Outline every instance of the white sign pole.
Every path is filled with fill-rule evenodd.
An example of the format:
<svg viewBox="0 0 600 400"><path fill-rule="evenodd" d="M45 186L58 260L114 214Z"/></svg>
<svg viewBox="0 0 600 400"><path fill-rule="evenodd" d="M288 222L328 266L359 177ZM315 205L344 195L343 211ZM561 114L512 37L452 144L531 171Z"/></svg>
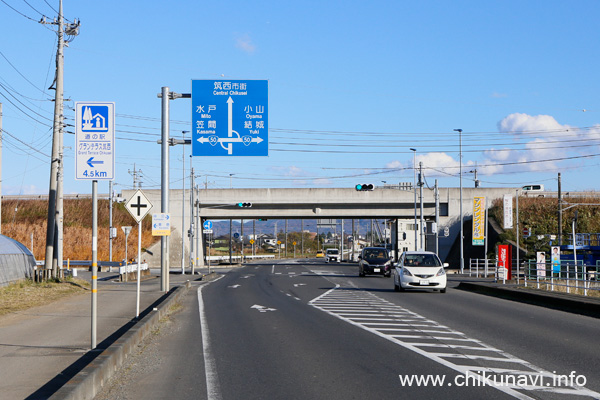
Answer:
<svg viewBox="0 0 600 400"><path fill-rule="evenodd" d="M136 309L136 318L140 317L139 316L140 300L140 288L141 274L140 270L141 256L141 238L142 230L141 228L142 224L140 220L138 223L138 246L137 269L137 286Z"/></svg>

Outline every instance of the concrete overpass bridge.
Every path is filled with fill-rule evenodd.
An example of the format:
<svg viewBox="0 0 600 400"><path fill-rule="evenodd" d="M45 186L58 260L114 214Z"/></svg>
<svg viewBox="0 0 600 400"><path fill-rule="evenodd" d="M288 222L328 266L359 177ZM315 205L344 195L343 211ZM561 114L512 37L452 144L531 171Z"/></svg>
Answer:
<svg viewBox="0 0 600 400"><path fill-rule="evenodd" d="M202 235L202 222L206 220L227 219L237 220L270 219L382 219L393 220L392 229L392 243L396 243L400 251L406 248L411 250L415 248L414 203L414 192L410 190L400 190L396 188L377 188L372 191L358 191L346 188L315 188L309 189L293 188L291 189L202 189L197 191L197 208L201 222L196 228L196 235ZM190 224L190 192L186 190L184 202L182 190L170 190L170 207L172 234L169 240L169 256L171 269L181 265L181 237L185 238L185 253L189 252L187 234ZM449 237L439 236L439 253L441 258L445 260L460 232L460 190L456 188L439 188L438 232L442 232L447 227L449 231ZM516 188L463 188L463 212L465 220L471 219L473 210L473 197L478 196L486 196L488 208L493 200L518 193ZM423 188L423 217L426 223L436 221L436 201L433 189ZM161 190L144 190L145 194L154 206L152 212L161 212ZM151 266L160 266L160 245L153 250L153 256L144 256ZM425 249L433 250L435 245L434 235L426 235ZM124 190L121 195L127 199L134 194L134 190ZM237 202L251 202L253 207L243 208L237 206ZM417 191L417 224L420 222L419 195ZM182 235L182 205L185 206L184 231ZM202 245L198 257L201 266L204 260ZM406 232L406 240L402 239L402 232Z"/></svg>

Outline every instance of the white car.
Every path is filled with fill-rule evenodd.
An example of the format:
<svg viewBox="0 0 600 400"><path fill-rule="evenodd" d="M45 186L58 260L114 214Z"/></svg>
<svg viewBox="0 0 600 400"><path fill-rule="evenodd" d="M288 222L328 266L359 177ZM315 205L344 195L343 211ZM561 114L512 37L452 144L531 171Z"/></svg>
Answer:
<svg viewBox="0 0 600 400"><path fill-rule="evenodd" d="M326 262L335 261L340 262L340 254L338 249L334 248L329 248L331 249L327 249L325 254L326 260Z"/></svg>
<svg viewBox="0 0 600 400"><path fill-rule="evenodd" d="M406 251L401 256L399 261L395 266L393 274L394 276L394 291L403 291L407 289L429 289L438 290L443 293L446 293L447 283L447 276L444 268L449 266L447 263L442 263L437 255L433 252L419 251Z"/></svg>

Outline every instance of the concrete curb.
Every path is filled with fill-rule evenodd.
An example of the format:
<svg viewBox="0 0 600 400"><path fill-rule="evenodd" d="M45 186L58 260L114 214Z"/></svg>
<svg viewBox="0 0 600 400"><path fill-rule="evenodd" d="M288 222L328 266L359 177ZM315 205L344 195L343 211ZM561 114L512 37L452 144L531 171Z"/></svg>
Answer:
<svg viewBox="0 0 600 400"><path fill-rule="evenodd" d="M48 399L71 399L75 400L86 399L93 399L102 387L119 369L130 354L158 324L160 320L174 303L186 294L191 285L189 281L183 285L175 288L165 300L157 307L157 311L151 311L147 314L130 329L125 333L64 385Z"/></svg>
<svg viewBox="0 0 600 400"><path fill-rule="evenodd" d="M494 285L469 282L460 282L458 289L469 291L477 293L525 303L558 310L587 316L595 318L600 318L600 300L588 298L578 298L560 293L538 293L532 290L503 287L499 287Z"/></svg>

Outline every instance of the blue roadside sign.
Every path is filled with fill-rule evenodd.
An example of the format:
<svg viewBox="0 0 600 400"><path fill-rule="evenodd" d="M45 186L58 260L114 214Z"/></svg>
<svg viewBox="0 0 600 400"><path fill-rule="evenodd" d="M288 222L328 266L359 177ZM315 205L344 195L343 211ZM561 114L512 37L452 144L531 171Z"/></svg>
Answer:
<svg viewBox="0 0 600 400"><path fill-rule="evenodd" d="M211 230L213 228L213 224L212 221L208 220L203 223L203 229L206 230Z"/></svg>
<svg viewBox="0 0 600 400"><path fill-rule="evenodd" d="M76 102L75 142L75 180L114 180L114 151L115 137L114 133L115 117L115 102Z"/></svg>
<svg viewBox="0 0 600 400"><path fill-rule="evenodd" d="M268 156L268 80L192 80L192 156Z"/></svg>

